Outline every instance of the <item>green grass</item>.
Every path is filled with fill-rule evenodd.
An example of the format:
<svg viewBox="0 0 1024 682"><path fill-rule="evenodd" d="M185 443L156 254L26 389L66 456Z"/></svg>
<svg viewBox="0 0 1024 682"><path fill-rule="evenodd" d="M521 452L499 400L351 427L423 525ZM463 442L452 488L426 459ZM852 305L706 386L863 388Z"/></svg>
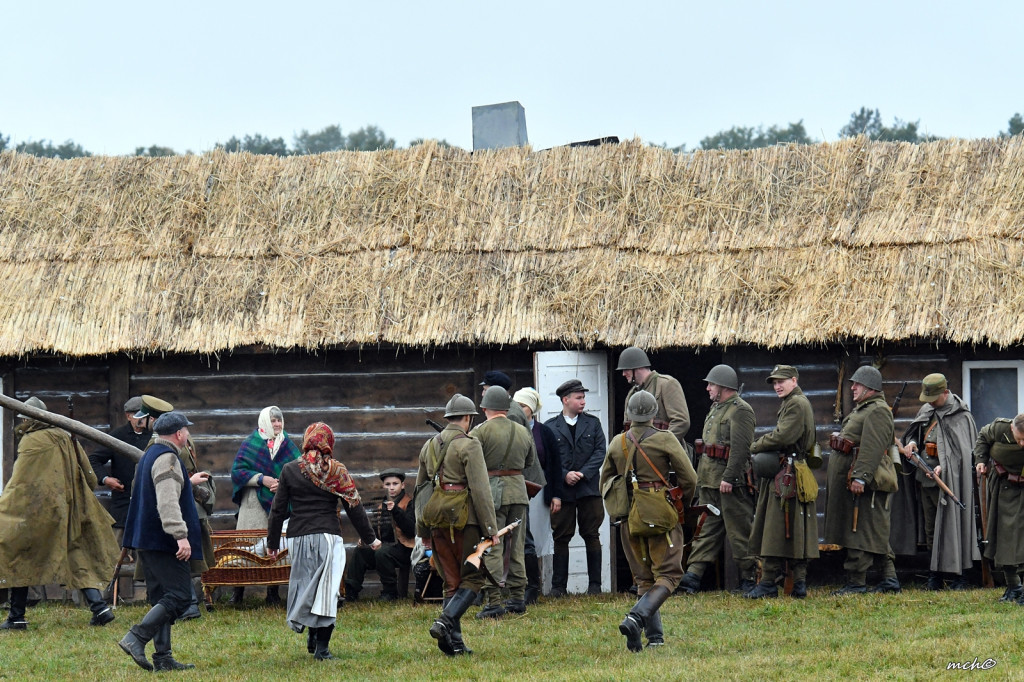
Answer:
<svg viewBox="0 0 1024 682"><path fill-rule="evenodd" d="M474 607L463 620L464 636L474 655L450 659L441 654L427 632L437 607L361 602L342 608L331 649L339 661L315 662L305 649L305 638L284 626L284 609L256 607L257 601L240 610L222 604L201 619L173 626L175 658L198 665L195 671L169 675L206 680L406 679L725 680L877 679L933 679L946 673L949 661L996 660L992 670L966 673L993 679L1024 678L1024 607L996 603L1000 590L937 593L909 590L899 595L829 596L823 587L802 602L786 598L753 602L722 593L672 598L662 609L667 646L637 654L627 652L617 626L632 602L624 596L577 597L535 605L526 615L484 622L473 619ZM0 632L0 679L121 680L147 676L117 646L117 639L146 612L142 605L117 608L117 620L104 628L88 627L89 611L57 603L30 608L28 632Z"/></svg>

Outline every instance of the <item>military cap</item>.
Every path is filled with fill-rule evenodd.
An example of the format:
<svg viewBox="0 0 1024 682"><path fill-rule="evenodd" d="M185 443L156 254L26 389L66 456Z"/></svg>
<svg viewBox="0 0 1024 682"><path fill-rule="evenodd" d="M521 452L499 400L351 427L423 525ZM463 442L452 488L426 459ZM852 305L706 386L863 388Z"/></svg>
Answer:
<svg viewBox="0 0 1024 682"><path fill-rule="evenodd" d="M480 384L482 386L498 386L503 387L506 391L510 389L512 385L512 380L508 375L500 371L492 371L485 372L484 379Z"/></svg>
<svg viewBox="0 0 1024 682"><path fill-rule="evenodd" d="M881 374L879 370L872 366L865 365L858 368L849 381L859 383L867 388L878 392L882 391L883 383Z"/></svg>
<svg viewBox="0 0 1024 682"><path fill-rule="evenodd" d="M42 410L46 410L47 408L45 404L42 400L35 396L31 396L23 403L27 406ZM24 414L19 414L18 417L21 418L31 418Z"/></svg>
<svg viewBox="0 0 1024 682"><path fill-rule="evenodd" d="M579 379L571 379L559 385L556 390L556 394L560 399L570 394L580 392L589 392L589 389L585 388Z"/></svg>
<svg viewBox="0 0 1024 682"><path fill-rule="evenodd" d="M379 477L381 481L387 478L391 477L395 477L399 478L403 483L406 477L406 473L404 470L397 468L390 468L384 470L379 473Z"/></svg>
<svg viewBox="0 0 1024 682"><path fill-rule="evenodd" d="M124 404L123 412L132 413L133 415L143 408L142 398L139 395L128 399Z"/></svg>
<svg viewBox="0 0 1024 682"><path fill-rule="evenodd" d="M146 417L158 417L163 414L173 411L173 405L165 401L150 395L141 396L142 407L134 414L133 418L140 419Z"/></svg>
<svg viewBox="0 0 1024 682"><path fill-rule="evenodd" d="M619 357L618 364L615 371L630 370L640 368L646 368L652 365L646 353L641 349L635 346L631 346L623 350Z"/></svg>
<svg viewBox="0 0 1024 682"><path fill-rule="evenodd" d="M637 391L629 398L625 412L626 418L634 422L648 422L657 414L658 410L657 400L653 394L644 390Z"/></svg>
<svg viewBox="0 0 1024 682"><path fill-rule="evenodd" d="M446 405L444 417L446 418L462 416L472 416L478 414L471 399L456 392Z"/></svg>
<svg viewBox="0 0 1024 682"><path fill-rule="evenodd" d="M776 365L766 379L766 383L771 383L775 380L782 380L792 378L798 378L798 371L794 366L788 365Z"/></svg>
<svg viewBox="0 0 1024 682"><path fill-rule="evenodd" d="M160 415L156 420L154 424L154 431L159 435L168 435L173 434L179 430L193 424L180 412L171 411Z"/></svg>
<svg viewBox="0 0 1024 682"><path fill-rule="evenodd" d="M918 400L923 403L929 403L936 400L947 390L948 386L946 377L940 373L934 373L926 376L922 382L922 390Z"/></svg>
<svg viewBox="0 0 1024 682"><path fill-rule="evenodd" d="M510 407L510 399L506 388L496 385L492 385L485 391L479 407L497 411L508 411Z"/></svg>

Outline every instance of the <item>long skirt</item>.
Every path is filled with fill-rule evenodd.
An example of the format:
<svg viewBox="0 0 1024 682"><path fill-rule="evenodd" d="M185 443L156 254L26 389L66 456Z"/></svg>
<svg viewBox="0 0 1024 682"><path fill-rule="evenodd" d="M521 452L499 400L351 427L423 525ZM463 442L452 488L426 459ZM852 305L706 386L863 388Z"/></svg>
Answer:
<svg viewBox="0 0 1024 682"><path fill-rule="evenodd" d="M345 566L345 551L342 537L326 533L290 537L291 570L289 584L287 611L287 624L296 632L303 632L305 627L317 628L330 626L335 623L341 582Z"/></svg>

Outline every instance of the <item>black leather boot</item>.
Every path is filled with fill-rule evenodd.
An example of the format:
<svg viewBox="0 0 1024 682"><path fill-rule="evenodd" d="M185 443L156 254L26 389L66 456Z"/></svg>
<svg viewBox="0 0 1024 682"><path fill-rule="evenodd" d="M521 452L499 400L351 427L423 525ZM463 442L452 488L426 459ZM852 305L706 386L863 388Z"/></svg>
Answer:
<svg viewBox="0 0 1024 682"><path fill-rule="evenodd" d="M773 598L778 597L778 588L776 584L773 580L766 582L763 580L759 583L751 590L742 596L748 599Z"/></svg>
<svg viewBox="0 0 1024 682"><path fill-rule="evenodd" d="M563 597L567 595L568 570L569 556L568 547L563 551L556 548L553 556L552 569L552 584L550 596L555 597Z"/></svg>
<svg viewBox="0 0 1024 682"><path fill-rule="evenodd" d="M869 593L901 593L901 586L897 578L893 577L884 578L876 585L868 590Z"/></svg>
<svg viewBox="0 0 1024 682"><path fill-rule="evenodd" d="M540 570L539 561L537 555L533 553L526 553L524 557L527 582L524 601L526 605L535 604L540 594Z"/></svg>
<svg viewBox="0 0 1024 682"><path fill-rule="evenodd" d="M273 606L280 605L282 601L279 592L279 585L267 586L265 604Z"/></svg>
<svg viewBox="0 0 1024 682"><path fill-rule="evenodd" d="M307 650L309 654L314 654L316 650L316 633L319 628L309 627L307 630Z"/></svg>
<svg viewBox="0 0 1024 682"><path fill-rule="evenodd" d="M139 666L148 671L152 671L153 667L145 656L145 645L154 638L162 627L170 622L171 615L162 604L157 604L151 608L141 622L129 629L127 633L118 643L121 649L132 658Z"/></svg>
<svg viewBox="0 0 1024 682"><path fill-rule="evenodd" d="M602 590L602 551L599 549L595 550L586 550L586 557L588 576L588 585L587 594L592 595L601 594Z"/></svg>
<svg viewBox="0 0 1024 682"><path fill-rule="evenodd" d="M231 598L227 601L231 605L242 605L244 598L244 587L234 587Z"/></svg>
<svg viewBox="0 0 1024 682"><path fill-rule="evenodd" d="M675 591L676 594L693 594L700 591L702 578L695 573L687 571L683 576Z"/></svg>
<svg viewBox="0 0 1024 682"><path fill-rule="evenodd" d="M163 625L153 637L154 653L152 658L154 671L166 671L191 669L195 668L195 664L186 664L178 662L173 658L171 648L171 623L168 622Z"/></svg>
<svg viewBox="0 0 1024 682"><path fill-rule="evenodd" d="M81 590L87 602L92 613L92 617L89 624L92 626L104 626L113 621L115 617L111 609L104 600L100 591L94 588L88 588Z"/></svg>
<svg viewBox="0 0 1024 682"><path fill-rule="evenodd" d="M619 628L620 633L625 636L628 650L635 653L644 650L641 636L648 620L670 596L670 591L662 586L656 585L647 591L620 623Z"/></svg>
<svg viewBox="0 0 1024 682"><path fill-rule="evenodd" d="M334 629L334 625L317 628L316 633L316 648L314 654L315 660L333 660L336 658L329 652L329 643Z"/></svg>
<svg viewBox="0 0 1024 682"><path fill-rule="evenodd" d="M806 581L795 581L790 596L796 599L801 599L806 598L807 594L807 588Z"/></svg>
<svg viewBox="0 0 1024 682"><path fill-rule="evenodd" d="M201 618L201 612L199 608L199 602L194 582L190 581L191 587L191 600L189 608L181 615L176 619L175 623L180 623L188 620Z"/></svg>
<svg viewBox="0 0 1024 682"><path fill-rule="evenodd" d="M27 621L25 616L28 598L28 586L11 588L9 593L10 605L6 620L0 624L0 630L23 630L27 629Z"/></svg>
<svg viewBox="0 0 1024 682"><path fill-rule="evenodd" d="M1019 584L1014 586L1008 586L998 601L1001 602L1015 602L1024 597L1024 586ZM13 603L13 597L12 599L12 605Z"/></svg>
<svg viewBox="0 0 1024 682"><path fill-rule="evenodd" d="M647 647L655 647L664 646L664 636L660 612L659 610L652 613L646 620L644 630L647 637Z"/></svg>
<svg viewBox="0 0 1024 682"><path fill-rule="evenodd" d="M944 582L941 574L935 571L929 571L929 572L926 584L926 589L932 591L938 591L944 589Z"/></svg>
<svg viewBox="0 0 1024 682"><path fill-rule="evenodd" d="M950 580L949 589L955 591L962 591L970 589L970 585L966 577L962 574L957 574L951 573L946 575Z"/></svg>
<svg viewBox="0 0 1024 682"><path fill-rule="evenodd" d="M441 615L434 622L429 630L430 634L437 642L438 648L449 657L464 654L467 650L461 639L461 627L460 620L462 616L475 601L476 593L466 588L459 588L444 607Z"/></svg>

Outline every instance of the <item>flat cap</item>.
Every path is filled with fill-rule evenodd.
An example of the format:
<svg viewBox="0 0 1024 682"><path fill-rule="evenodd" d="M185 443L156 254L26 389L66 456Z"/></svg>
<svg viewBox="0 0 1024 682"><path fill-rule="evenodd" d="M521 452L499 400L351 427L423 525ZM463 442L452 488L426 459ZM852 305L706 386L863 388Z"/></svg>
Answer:
<svg viewBox="0 0 1024 682"><path fill-rule="evenodd" d="M561 398L567 395L579 392L589 392L589 389L585 388L579 379L570 379L559 386L556 390L556 395Z"/></svg>
<svg viewBox="0 0 1024 682"><path fill-rule="evenodd" d="M404 470L397 468L390 468L384 470L379 473L379 477L381 481L390 477L397 477L403 482L406 480L406 473Z"/></svg>
<svg viewBox="0 0 1024 682"><path fill-rule="evenodd" d="M501 386L507 390L511 389L512 381L508 375L500 371L492 371L485 372L484 379L479 385L494 386Z"/></svg>
<svg viewBox="0 0 1024 682"><path fill-rule="evenodd" d="M132 413L133 415L143 408L143 404L141 396L136 396L128 399L124 404L123 412Z"/></svg>
<svg viewBox="0 0 1024 682"><path fill-rule="evenodd" d="M940 373L934 373L926 376L922 381L922 390L918 400L923 403L929 403L936 400L948 389L948 383L946 377Z"/></svg>
<svg viewBox="0 0 1024 682"><path fill-rule="evenodd" d="M776 365L766 379L766 383L771 383L775 380L794 378L798 378L798 371L794 366L788 365Z"/></svg>
<svg viewBox="0 0 1024 682"><path fill-rule="evenodd" d="M170 435L185 427L189 426L193 424L180 412L171 411L162 415L155 420L154 427L154 431L159 435Z"/></svg>

